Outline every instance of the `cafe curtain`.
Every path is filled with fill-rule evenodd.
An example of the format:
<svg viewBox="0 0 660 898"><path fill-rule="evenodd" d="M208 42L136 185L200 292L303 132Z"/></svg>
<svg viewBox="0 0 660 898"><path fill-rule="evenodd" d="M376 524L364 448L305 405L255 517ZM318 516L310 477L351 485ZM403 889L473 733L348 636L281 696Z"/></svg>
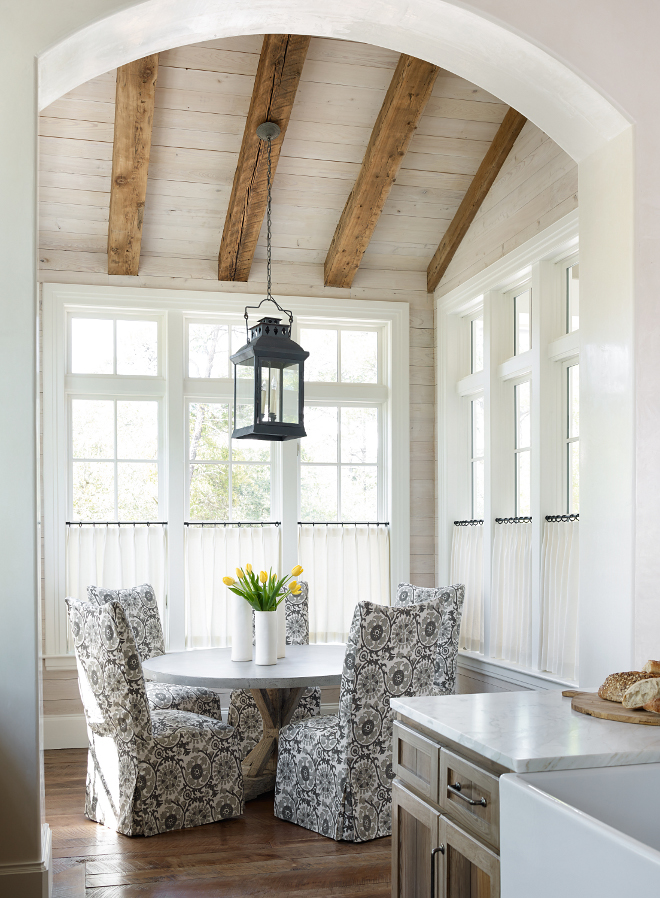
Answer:
<svg viewBox="0 0 660 898"><path fill-rule="evenodd" d="M492 658L506 660L530 668L532 664L532 569L531 562L532 524L527 522L495 524L493 552L490 636L490 654Z"/></svg>
<svg viewBox="0 0 660 898"><path fill-rule="evenodd" d="M578 601L579 579L579 521L545 521L541 566L542 636L541 649L541 668L570 681L578 680Z"/></svg>
<svg viewBox="0 0 660 898"><path fill-rule="evenodd" d="M81 600L87 600L87 586L92 585L109 589L127 588L149 582L154 590L162 619L165 605L166 589L167 526L162 524L128 524L122 525L101 523L94 525L69 525L66 529L66 595Z"/></svg>
<svg viewBox="0 0 660 898"><path fill-rule="evenodd" d="M451 558L451 584L465 584L465 596L460 631L460 648L475 652L483 652L483 525L454 525Z"/></svg>
<svg viewBox="0 0 660 898"><path fill-rule="evenodd" d="M274 569L278 571L280 554L280 528L275 526L192 526L185 527L185 581L186 645L191 648L214 647L223 647L231 644L231 629L230 594L222 579L225 575L235 577L235 568L251 563L255 571Z"/></svg>
<svg viewBox="0 0 660 898"><path fill-rule="evenodd" d="M303 525L299 526L299 560L305 572L302 576L309 584L310 643L346 642L355 607L358 601L367 600L380 604L390 604L390 552L389 527L382 525L340 525Z"/></svg>

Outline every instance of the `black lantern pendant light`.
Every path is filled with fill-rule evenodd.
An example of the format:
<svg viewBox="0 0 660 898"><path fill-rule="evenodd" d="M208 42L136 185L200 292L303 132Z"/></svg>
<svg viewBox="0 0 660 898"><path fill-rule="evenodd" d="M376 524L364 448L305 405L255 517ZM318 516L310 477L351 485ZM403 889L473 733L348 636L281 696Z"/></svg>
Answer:
<svg viewBox="0 0 660 898"><path fill-rule="evenodd" d="M257 135L267 143L268 163L267 198L267 296L257 307L245 307L245 313L247 344L230 357L234 367L234 426L232 438L284 441L306 436L303 418L304 396L304 362L310 354L291 339L292 312L281 308L271 295L271 140L280 134L280 126L271 122L265 122L257 128ZM272 302L281 313L288 315L288 324L282 324L280 318L264 317L253 327L248 328L248 309L258 309L265 302Z"/></svg>

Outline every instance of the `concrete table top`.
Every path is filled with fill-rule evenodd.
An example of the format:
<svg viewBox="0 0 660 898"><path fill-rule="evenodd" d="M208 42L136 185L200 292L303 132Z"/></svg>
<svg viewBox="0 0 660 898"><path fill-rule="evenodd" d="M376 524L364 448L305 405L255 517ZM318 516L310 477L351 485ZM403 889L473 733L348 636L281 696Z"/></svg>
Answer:
<svg viewBox="0 0 660 898"><path fill-rule="evenodd" d="M286 646L286 658L279 659L276 665L262 666L253 662L232 662L230 648L200 649L166 654L143 661L143 669L146 680L194 686L203 686L216 690L240 688L252 689L287 688L340 685L345 649L344 644L325 644L327 645Z"/></svg>

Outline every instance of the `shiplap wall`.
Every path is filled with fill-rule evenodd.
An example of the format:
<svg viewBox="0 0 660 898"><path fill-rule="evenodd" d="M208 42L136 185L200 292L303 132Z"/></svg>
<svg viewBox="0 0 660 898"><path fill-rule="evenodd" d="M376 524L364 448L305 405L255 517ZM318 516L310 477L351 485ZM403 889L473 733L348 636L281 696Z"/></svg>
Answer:
<svg viewBox="0 0 660 898"><path fill-rule="evenodd" d="M446 294L573 210L578 207L578 165L553 140L529 121L524 127L444 276L436 292L439 297Z"/></svg>

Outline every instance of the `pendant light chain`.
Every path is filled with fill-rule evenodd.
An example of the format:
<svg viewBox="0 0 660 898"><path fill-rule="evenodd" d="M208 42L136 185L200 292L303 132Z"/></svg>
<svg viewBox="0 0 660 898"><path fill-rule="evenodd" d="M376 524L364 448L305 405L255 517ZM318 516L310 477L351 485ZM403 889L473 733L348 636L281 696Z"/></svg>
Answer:
<svg viewBox="0 0 660 898"><path fill-rule="evenodd" d="M272 141L270 136L267 141L267 235L267 299L272 300L271 285L272 287L271 262L271 238L272 234L271 225L271 145Z"/></svg>

